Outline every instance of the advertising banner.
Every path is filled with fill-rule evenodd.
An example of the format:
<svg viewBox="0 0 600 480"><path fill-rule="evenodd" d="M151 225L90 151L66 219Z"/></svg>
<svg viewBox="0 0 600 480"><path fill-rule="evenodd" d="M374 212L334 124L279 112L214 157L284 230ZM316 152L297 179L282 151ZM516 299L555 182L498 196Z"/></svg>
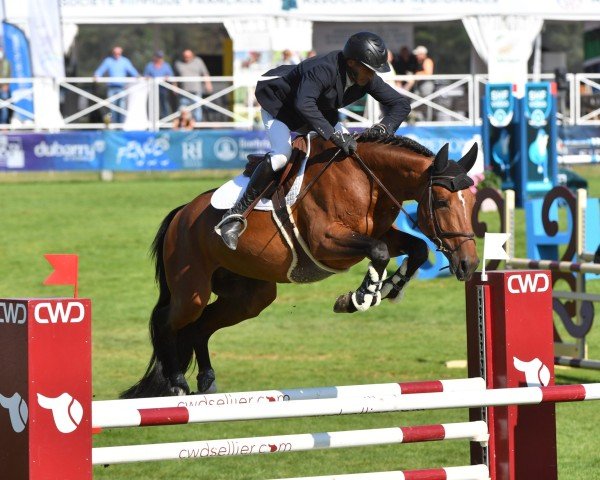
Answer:
<svg viewBox="0 0 600 480"><path fill-rule="evenodd" d="M100 170L131 171L201 169L241 169L245 166L247 154L269 152L270 144L263 130L252 131L232 130L196 130L187 132L179 131L142 132L138 131L103 131L44 134L29 133L0 135L0 171L59 170ZM410 127L402 127L397 133L413 139L436 153L446 143L450 143L450 158L458 159L467 152L473 142L481 142L480 128L468 126L444 127ZM484 167L481 154L472 172L481 173Z"/></svg>
<svg viewBox="0 0 600 480"><path fill-rule="evenodd" d="M556 147L551 140L556 140L555 134L554 107L556 92L556 85L546 82L527 83L525 87L524 108L525 125L523 125L525 134L523 139L525 152L524 156L527 160L527 165L524 173L527 180L527 191L547 191L552 188L556 174L554 167L556 160Z"/></svg>
<svg viewBox="0 0 600 480"><path fill-rule="evenodd" d="M113 170L170 170L193 169L240 169L244 167L247 155L251 153L265 153L271 148L264 131L248 131L226 130L207 131L178 132L106 132L104 136L106 143L106 150L104 160L104 169Z"/></svg>
<svg viewBox="0 0 600 480"><path fill-rule="evenodd" d="M449 143L449 158L453 160L458 160L469 151L474 142L479 144L479 150L477 160L473 168L469 173L471 177L483 173L484 169L484 163L482 146L481 127L474 126L421 127L411 126L399 128L396 134L408 137L428 148L435 154L443 147L445 143Z"/></svg>
<svg viewBox="0 0 600 480"><path fill-rule="evenodd" d="M483 105L483 122L482 133L484 140L484 148L486 163L502 180L502 189L516 189L516 181L519 176L518 165L519 156L518 147L519 130L518 126L521 101L515 98L513 83L487 83Z"/></svg>
<svg viewBox="0 0 600 480"><path fill-rule="evenodd" d="M558 133L559 139L557 143L558 158L558 162L566 164L589 163L600 163L600 127L596 126L563 126L558 127Z"/></svg>
<svg viewBox="0 0 600 480"><path fill-rule="evenodd" d="M39 171L56 170L60 171L79 170L101 170L105 143L101 132L72 132L70 133L48 134L20 134L0 135L0 170L23 171Z"/></svg>
<svg viewBox="0 0 600 480"><path fill-rule="evenodd" d="M29 43L23 31L14 25L4 22L3 26L5 55L11 66L11 72L12 78L30 78L33 76L30 56ZM15 110L13 114L13 121L15 118L21 121L32 120L34 111L33 104L33 86L31 82L10 83L10 91L11 97L16 100L13 103Z"/></svg>

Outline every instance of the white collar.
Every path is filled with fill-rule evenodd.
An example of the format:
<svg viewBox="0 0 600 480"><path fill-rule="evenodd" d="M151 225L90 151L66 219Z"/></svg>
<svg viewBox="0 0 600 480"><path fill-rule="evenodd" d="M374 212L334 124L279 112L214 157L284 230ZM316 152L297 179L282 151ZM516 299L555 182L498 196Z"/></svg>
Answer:
<svg viewBox="0 0 600 480"><path fill-rule="evenodd" d="M349 88L355 84L355 83L350 77L347 72L346 74L346 84L344 90L345 91Z"/></svg>

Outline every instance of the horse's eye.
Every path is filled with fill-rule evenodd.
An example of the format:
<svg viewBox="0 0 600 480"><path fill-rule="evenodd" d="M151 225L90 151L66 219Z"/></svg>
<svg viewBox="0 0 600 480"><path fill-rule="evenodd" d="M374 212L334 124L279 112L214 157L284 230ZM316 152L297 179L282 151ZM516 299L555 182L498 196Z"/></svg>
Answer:
<svg viewBox="0 0 600 480"><path fill-rule="evenodd" d="M441 200L435 199L433 205L435 209L442 208L448 208L449 206L449 204L447 200Z"/></svg>

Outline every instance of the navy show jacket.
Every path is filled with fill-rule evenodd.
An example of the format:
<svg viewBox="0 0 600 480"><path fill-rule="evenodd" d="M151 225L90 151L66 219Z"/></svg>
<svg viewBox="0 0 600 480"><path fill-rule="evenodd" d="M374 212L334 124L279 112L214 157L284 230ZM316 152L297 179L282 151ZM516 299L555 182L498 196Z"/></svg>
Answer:
<svg viewBox="0 0 600 480"><path fill-rule="evenodd" d="M389 133L394 133L411 111L409 100L386 83L377 75L364 87L354 84L344 91L347 80L347 70L346 61L341 51L334 51L328 54L307 59L297 65L282 65L265 73L264 76L278 77L257 82L255 95L260 105L275 118L283 122L293 131L316 130L324 139L329 139L334 132L333 126L338 122L338 109L353 103L368 93L381 103L388 107L387 113L380 122L385 125Z"/></svg>

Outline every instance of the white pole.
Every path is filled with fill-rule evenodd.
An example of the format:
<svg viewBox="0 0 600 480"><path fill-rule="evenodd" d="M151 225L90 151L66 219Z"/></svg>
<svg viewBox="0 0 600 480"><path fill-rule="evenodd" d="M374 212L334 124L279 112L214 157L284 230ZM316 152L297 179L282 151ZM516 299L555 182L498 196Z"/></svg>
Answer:
<svg viewBox="0 0 600 480"><path fill-rule="evenodd" d="M404 394L436 392L485 390L485 381L481 378L468 378L433 381L391 383L363 385L321 387L228 393L214 394L204 394L119 400L93 401L92 406L92 423L95 428L105 428L109 426L111 417L115 411L122 412L126 410L132 415L139 415L138 409L207 406L258 404L286 401L358 397L375 397Z"/></svg>
<svg viewBox="0 0 600 480"><path fill-rule="evenodd" d="M439 470L420 470L418 471L398 471L380 472L337 475L310 477L299 477L283 479L278 480L388 480L404 480L407 478L416 478L419 473L423 479L427 473L431 472L431 476L426 478L438 478L433 476ZM447 467L440 470L444 471L446 480L490 480L489 470L486 465L473 465L471 466Z"/></svg>
<svg viewBox="0 0 600 480"><path fill-rule="evenodd" d="M230 421L336 415L455 408L476 408L488 406L498 406L534 404L551 401L600 400L600 383L595 384L539 387L511 388L464 392L448 392L401 395L378 398L357 398L327 399L266 403L251 405L234 405L191 407L181 407L177 409L140 409L135 414L129 410L114 410L109 417L94 420L95 424L107 428L146 425L158 425ZM177 417L178 421L173 421L173 417Z"/></svg>
<svg viewBox="0 0 600 480"><path fill-rule="evenodd" d="M237 456L256 454L326 449L441 440L460 439L468 439L472 441L488 441L488 425L483 421L423 426L402 427L305 434L183 442L94 448L92 452L92 465L99 465L148 461L198 459L210 457Z"/></svg>

